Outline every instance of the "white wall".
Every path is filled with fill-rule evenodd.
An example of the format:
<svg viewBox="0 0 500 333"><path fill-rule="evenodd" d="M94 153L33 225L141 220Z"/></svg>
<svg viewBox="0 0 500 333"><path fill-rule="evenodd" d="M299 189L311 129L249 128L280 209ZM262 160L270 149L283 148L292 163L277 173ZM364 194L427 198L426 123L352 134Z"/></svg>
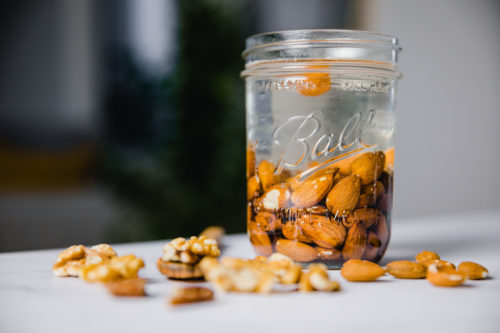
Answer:
<svg viewBox="0 0 500 333"><path fill-rule="evenodd" d="M430 1L365 0L357 4L363 29L392 34L398 36L403 49L400 59L400 68L404 75L399 86L396 154L395 213L397 217L455 213L463 211L500 208L500 1L456 1L452 0Z"/></svg>

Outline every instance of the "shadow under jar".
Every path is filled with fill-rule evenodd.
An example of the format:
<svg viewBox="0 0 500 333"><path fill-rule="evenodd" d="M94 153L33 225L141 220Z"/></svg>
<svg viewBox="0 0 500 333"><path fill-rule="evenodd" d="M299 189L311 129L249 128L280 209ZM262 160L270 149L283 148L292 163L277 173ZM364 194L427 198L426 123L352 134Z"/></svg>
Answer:
<svg viewBox="0 0 500 333"><path fill-rule="evenodd" d="M301 263L323 262L330 268L339 268L348 259L364 259L377 262L381 259L389 243L393 188L395 105L396 82L401 76L397 68L398 42L394 37L369 32L338 30L295 30L260 34L247 38L247 48L243 54L246 64L243 74L246 84L247 143L247 228L250 239L258 255L268 256L275 252L282 253Z"/></svg>

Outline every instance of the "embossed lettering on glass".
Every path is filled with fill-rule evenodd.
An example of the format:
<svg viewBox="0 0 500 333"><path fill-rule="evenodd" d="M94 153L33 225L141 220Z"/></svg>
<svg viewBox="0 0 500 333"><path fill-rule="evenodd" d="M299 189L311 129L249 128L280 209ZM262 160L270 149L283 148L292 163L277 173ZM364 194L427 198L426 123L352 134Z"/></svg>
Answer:
<svg viewBox="0 0 500 333"><path fill-rule="evenodd" d="M242 73L246 83L247 135L247 228L251 243L259 255L267 256L275 252L283 253L300 263L321 262L332 268L338 268L348 259L380 260L388 245L390 234L394 169L395 86L400 76L397 65L399 49L397 38L371 32L336 30L299 30L259 34L247 39L247 48L243 53L246 63L245 69Z"/></svg>

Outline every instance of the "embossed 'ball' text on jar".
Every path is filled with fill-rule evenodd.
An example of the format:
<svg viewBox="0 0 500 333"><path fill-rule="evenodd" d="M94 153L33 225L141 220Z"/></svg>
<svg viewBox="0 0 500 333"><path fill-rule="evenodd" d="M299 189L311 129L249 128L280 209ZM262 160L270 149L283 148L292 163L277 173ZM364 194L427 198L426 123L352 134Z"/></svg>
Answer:
<svg viewBox="0 0 500 333"><path fill-rule="evenodd" d="M396 38L372 32L337 30L295 30L260 34L247 38L247 48L243 53L246 65L242 75L246 82L247 142L247 229L250 240L257 254L267 256L275 252L284 254L299 262L322 262L331 268L338 268L348 259L364 259L378 262L389 244L393 193L394 159L395 100L397 80L401 77L396 64L400 48Z"/></svg>

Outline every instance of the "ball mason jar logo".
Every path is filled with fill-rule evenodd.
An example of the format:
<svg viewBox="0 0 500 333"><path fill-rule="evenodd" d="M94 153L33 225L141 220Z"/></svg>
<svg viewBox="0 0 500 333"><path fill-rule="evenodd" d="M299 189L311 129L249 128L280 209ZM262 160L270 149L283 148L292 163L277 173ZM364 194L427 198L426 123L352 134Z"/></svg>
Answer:
<svg viewBox="0 0 500 333"><path fill-rule="evenodd" d="M374 149L377 145L371 145L363 143L363 139L369 129L375 114L376 110L372 109L364 113L358 112L349 118L338 133L334 133L324 134L318 137L317 134L321 127L320 117L323 115L323 111L317 111L308 115L291 117L273 130L272 138L274 143L284 148L282 152L274 174L280 174L284 168L293 170L299 168L309 160L313 161L324 160L332 157L332 160L317 167L313 168L302 174L301 178L304 179L310 175L340 160L355 154L361 151Z"/></svg>

